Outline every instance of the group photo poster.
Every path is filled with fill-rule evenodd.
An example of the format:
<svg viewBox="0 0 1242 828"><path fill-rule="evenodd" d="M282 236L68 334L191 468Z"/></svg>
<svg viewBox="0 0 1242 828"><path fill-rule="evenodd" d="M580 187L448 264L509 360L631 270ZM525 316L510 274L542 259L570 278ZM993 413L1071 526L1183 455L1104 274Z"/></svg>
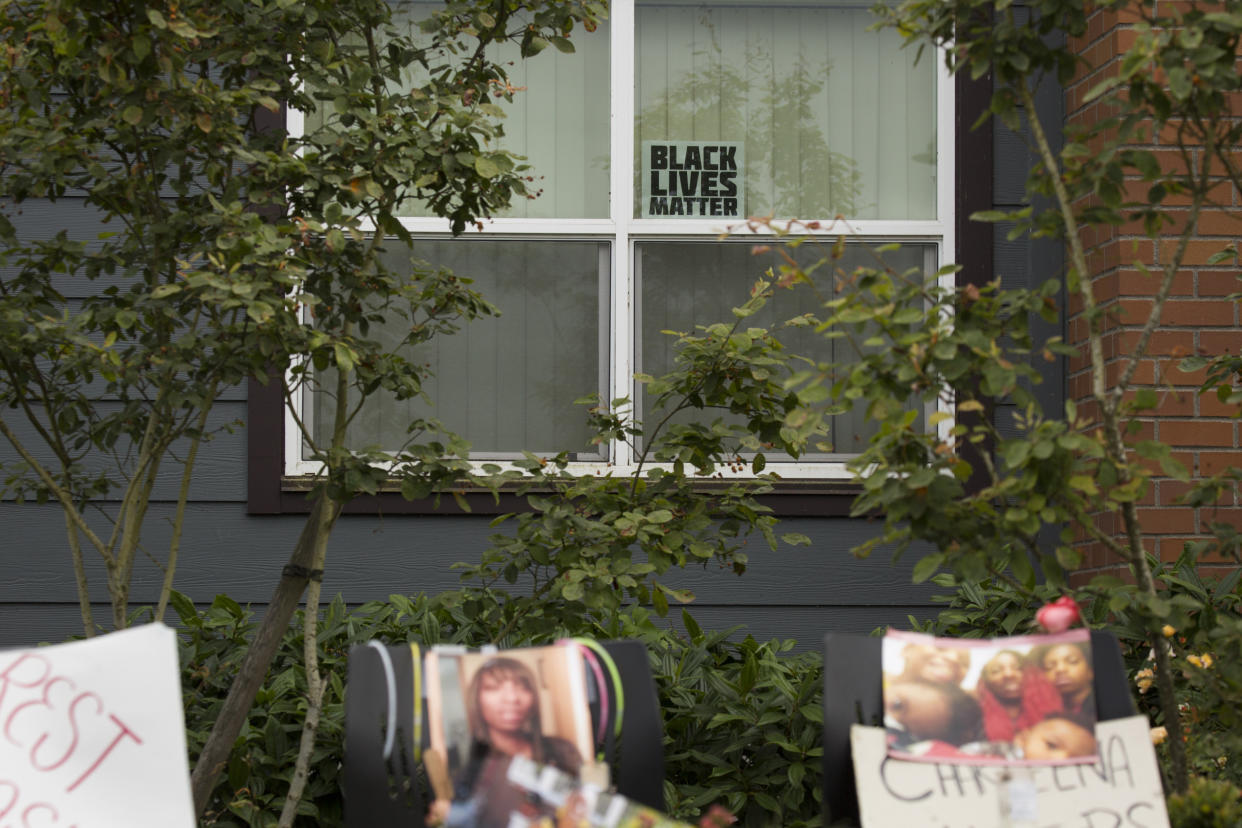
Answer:
<svg viewBox="0 0 1242 828"><path fill-rule="evenodd" d="M903 760L975 764L1033 765L1091 763L1098 757L1092 659L1088 630L1080 629L1057 634L985 639L950 639L889 630L882 644L883 695L889 756Z"/></svg>
<svg viewBox="0 0 1242 828"><path fill-rule="evenodd" d="M435 795L429 821L454 825L491 825L479 815L466 822L459 820L480 790L496 788L491 806L494 818L520 796L506 780L509 761L516 756L575 777L593 760L593 742L584 665L576 647L558 645L481 653L431 650L425 660L429 744L427 762ZM448 818L451 811L458 812L458 821Z"/></svg>

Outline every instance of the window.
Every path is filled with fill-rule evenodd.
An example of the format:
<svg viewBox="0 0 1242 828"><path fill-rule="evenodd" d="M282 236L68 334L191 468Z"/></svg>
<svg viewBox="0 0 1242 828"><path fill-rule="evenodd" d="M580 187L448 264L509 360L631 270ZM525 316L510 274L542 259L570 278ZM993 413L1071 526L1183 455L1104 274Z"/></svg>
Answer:
<svg viewBox="0 0 1242 828"><path fill-rule="evenodd" d="M507 108L505 147L529 158L543 193L453 240L446 224L411 207L404 223L420 237L415 254L474 279L479 290L502 309L503 317L473 323L426 355L438 378L428 389L437 417L470 440L479 459L503 459L520 453L570 451L584 470L606 461L623 467L632 460L625 445L592 447L577 398L595 391L603 398L632 397L641 415L646 405L632 379L635 372L659 374L672 364L668 339L661 331L726 320L764 265L750 255L754 235L718 240L721 231L753 214L821 221L824 235L857 234L848 256L863 256L863 243L903 242L889 264L935 270L953 248L953 85L933 54L918 62L893 31L874 32L868 3L740 0L613 0L610 20L593 33L574 31L575 55L548 50L525 62L514 57L511 82L522 90ZM841 461L867 440L868 425L855 413L832 423L832 451L777 467L786 478L845 477ZM359 443L380 443L402 434L414 409L381 399L354 427ZM286 428L286 475L310 472L293 428ZM762 324L793 315L776 303ZM306 398L302 413L314 422L315 399ZM407 12L416 18L429 4L409 3ZM829 347L817 338L805 347Z"/></svg>

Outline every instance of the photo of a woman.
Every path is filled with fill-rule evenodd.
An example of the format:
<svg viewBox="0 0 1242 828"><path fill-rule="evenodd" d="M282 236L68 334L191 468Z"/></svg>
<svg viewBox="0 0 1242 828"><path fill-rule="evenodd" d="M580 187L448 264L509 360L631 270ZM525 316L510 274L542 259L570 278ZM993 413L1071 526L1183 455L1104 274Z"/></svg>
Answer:
<svg viewBox="0 0 1242 828"><path fill-rule="evenodd" d="M1043 720L1049 714L1063 710L1061 695L1046 678L1041 667L1029 663L1022 654L1011 648L999 651L983 665L976 691L982 711L985 737L988 741L1012 742L1017 734Z"/></svg>
<svg viewBox="0 0 1242 828"><path fill-rule="evenodd" d="M941 684L959 684L970 669L971 659L970 651L965 649L944 647L929 644L913 643L905 646L902 651L905 659L905 668L900 677L904 679L918 680Z"/></svg>
<svg viewBox="0 0 1242 828"><path fill-rule="evenodd" d="M489 659L474 673L466 697L473 739L501 753L528 758L542 765L550 765L568 773L577 774L584 760L578 748L568 740L544 734L541 720L539 695L536 677L530 668L518 660L502 656Z"/></svg>
<svg viewBox="0 0 1242 828"><path fill-rule="evenodd" d="M1046 678L1061 695L1063 706L1067 712L1084 714L1094 718L1096 712L1094 697L1094 675L1088 642L1067 642L1040 648L1031 654L1043 671Z"/></svg>
<svg viewBox="0 0 1242 828"><path fill-rule="evenodd" d="M458 828L504 828L510 824L510 817L531 807L520 790L507 781L508 768L515 756L575 777L592 758L593 746L583 664L575 647L553 646L492 653L468 653L450 650L430 652L425 663L428 692L429 745L426 764L436 794L428 816L429 824ZM442 761L443 772L436 772Z"/></svg>

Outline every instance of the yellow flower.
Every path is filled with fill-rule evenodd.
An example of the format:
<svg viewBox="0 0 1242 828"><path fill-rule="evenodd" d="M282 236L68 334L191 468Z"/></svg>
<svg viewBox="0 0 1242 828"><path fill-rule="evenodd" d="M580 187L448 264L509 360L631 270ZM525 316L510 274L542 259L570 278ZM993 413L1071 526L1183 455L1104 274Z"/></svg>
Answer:
<svg viewBox="0 0 1242 828"><path fill-rule="evenodd" d="M1201 655L1191 655L1187 657L1187 662L1197 667L1206 669L1211 667L1213 662L1212 656L1206 653Z"/></svg>
<svg viewBox="0 0 1242 828"><path fill-rule="evenodd" d="M1136 673L1135 680L1140 693L1145 693L1149 691L1153 685L1154 679L1154 672L1149 668L1144 668Z"/></svg>
<svg viewBox="0 0 1242 828"><path fill-rule="evenodd" d="M1176 632L1175 628L1167 624L1163 626L1161 631L1164 637L1168 638L1173 636Z"/></svg>
<svg viewBox="0 0 1242 828"><path fill-rule="evenodd" d="M1153 745L1160 745L1167 739L1168 735L1167 727L1162 726L1150 728L1150 737Z"/></svg>

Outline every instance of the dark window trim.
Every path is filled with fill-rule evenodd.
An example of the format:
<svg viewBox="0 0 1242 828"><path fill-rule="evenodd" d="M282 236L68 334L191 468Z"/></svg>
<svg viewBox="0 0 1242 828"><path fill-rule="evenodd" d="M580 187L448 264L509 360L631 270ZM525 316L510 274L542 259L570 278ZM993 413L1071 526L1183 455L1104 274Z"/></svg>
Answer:
<svg viewBox="0 0 1242 828"><path fill-rule="evenodd" d="M991 93L990 75L973 81L962 75L956 77L955 155L955 261L962 266L957 278L958 285L984 284L992 277L992 225L968 221L971 213L992 208L993 176L993 147L990 121L971 131L970 127L988 106ZM274 379L266 383L251 378L248 388L247 416L248 456L248 513L254 515L303 514L309 511L305 481L284 477L284 411L280 386ZM817 481L778 482L776 491L759 499L781 516L847 517L859 487L848 481ZM452 496L408 502L396 491L357 497L345 507L345 514L465 515ZM502 492L498 502L487 492L465 493L473 514L492 515L522 510L525 502L515 494ZM259 129L283 129L284 113L269 113L262 109L256 120Z"/></svg>
<svg viewBox="0 0 1242 828"><path fill-rule="evenodd" d="M955 228L956 261L962 266L957 275L957 287L973 285L981 287L994 278L993 245L993 225L985 222L971 222L969 218L974 212L994 209L993 187L995 175L992 119L987 120L974 129L970 128L988 108L993 90L992 74L988 73L972 81L965 72L956 75L955 141L956 145L955 182L956 205ZM967 482L967 488L976 491L987 485L987 476L980 452L991 452L991 444L968 444L961 449L962 456L975 471ZM980 412L956 412L957 421L968 426L991 420L994 412L990 409Z"/></svg>

